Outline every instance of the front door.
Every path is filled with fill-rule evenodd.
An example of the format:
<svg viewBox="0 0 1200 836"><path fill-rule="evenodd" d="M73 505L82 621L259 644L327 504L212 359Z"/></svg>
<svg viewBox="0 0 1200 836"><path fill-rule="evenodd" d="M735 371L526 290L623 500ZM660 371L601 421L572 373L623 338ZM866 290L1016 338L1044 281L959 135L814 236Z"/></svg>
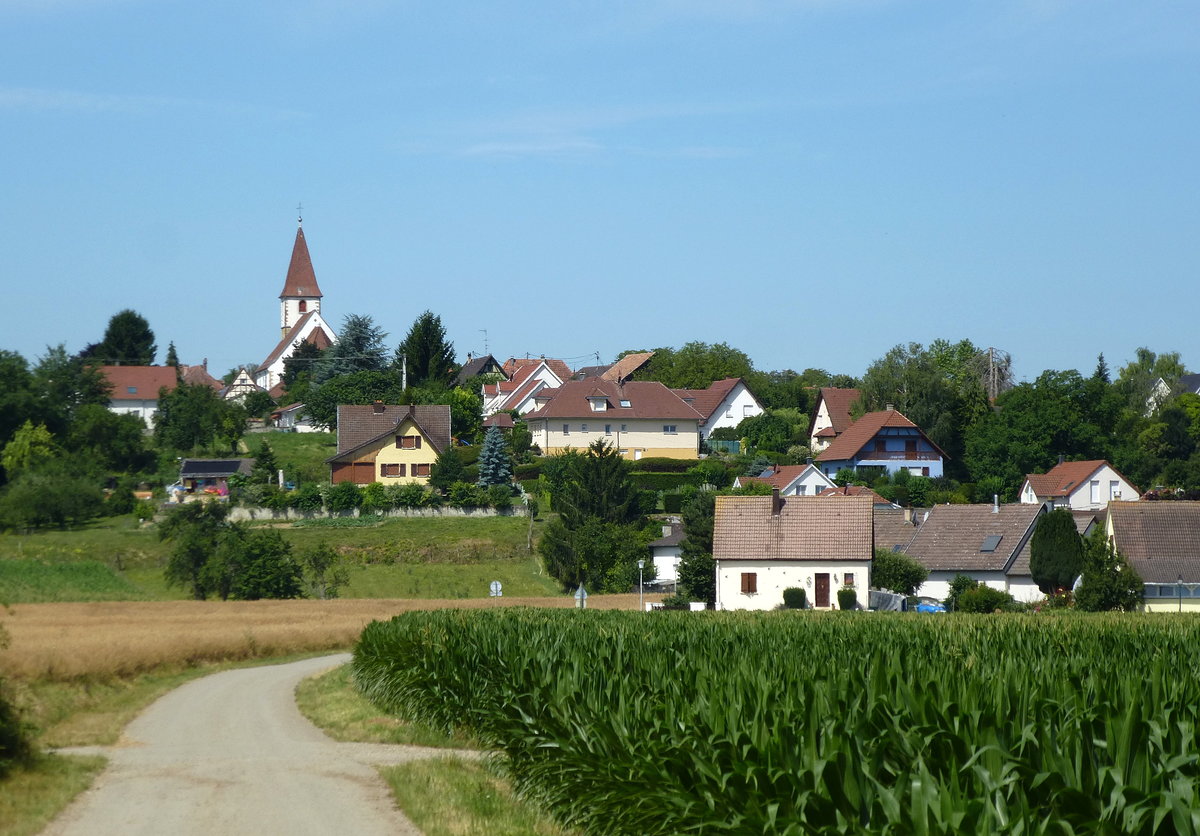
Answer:
<svg viewBox="0 0 1200 836"><path fill-rule="evenodd" d="M817 573L815 576L815 599L814 606L820 608L826 608L830 607L830 575L827 573Z"/></svg>

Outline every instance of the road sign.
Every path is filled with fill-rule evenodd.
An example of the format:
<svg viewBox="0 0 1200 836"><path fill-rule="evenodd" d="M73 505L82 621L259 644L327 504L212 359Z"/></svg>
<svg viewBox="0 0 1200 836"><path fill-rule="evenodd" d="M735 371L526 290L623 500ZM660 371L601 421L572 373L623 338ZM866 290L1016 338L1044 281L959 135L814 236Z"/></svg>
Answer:
<svg viewBox="0 0 1200 836"><path fill-rule="evenodd" d="M502 583L498 580L493 580L490 584L490 597L502 597Z"/></svg>
<svg viewBox="0 0 1200 836"><path fill-rule="evenodd" d="M588 595L581 582L574 595L577 608L586 608L586 603Z"/></svg>

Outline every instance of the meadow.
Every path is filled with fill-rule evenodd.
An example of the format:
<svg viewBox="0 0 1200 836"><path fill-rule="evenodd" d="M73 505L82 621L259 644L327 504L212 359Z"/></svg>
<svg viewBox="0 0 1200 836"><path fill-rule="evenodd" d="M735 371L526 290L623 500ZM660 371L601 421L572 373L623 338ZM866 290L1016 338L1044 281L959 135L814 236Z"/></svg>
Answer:
<svg viewBox="0 0 1200 836"><path fill-rule="evenodd" d="M1200 725L1200 623L1190 618L1120 615L929 617L866 613L577 613L514 611L407 613L367 628L354 654L354 676L366 695L391 714L476 736L486 747L505 753L516 789L581 831L611 834L742 833L801 834L1156 834L1200 832L1200 758L1194 749Z"/></svg>

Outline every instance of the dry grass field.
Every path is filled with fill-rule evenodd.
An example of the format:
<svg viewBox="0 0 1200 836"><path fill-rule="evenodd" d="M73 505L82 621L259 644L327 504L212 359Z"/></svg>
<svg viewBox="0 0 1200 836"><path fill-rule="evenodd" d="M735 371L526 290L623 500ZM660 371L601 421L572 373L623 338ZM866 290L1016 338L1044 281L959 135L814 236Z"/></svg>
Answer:
<svg viewBox="0 0 1200 836"><path fill-rule="evenodd" d="M0 623L10 636L9 647L0 650L0 674L19 680L62 681L90 677L126 677L164 667L349 648L366 624L407 611L446 608L493 608L499 606L573 607L574 601L569 595L543 598L379 600L365 599L305 600L270 600L247 602L183 601L21 604L0 611ZM604 609L637 609L638 595L589 596L588 607Z"/></svg>

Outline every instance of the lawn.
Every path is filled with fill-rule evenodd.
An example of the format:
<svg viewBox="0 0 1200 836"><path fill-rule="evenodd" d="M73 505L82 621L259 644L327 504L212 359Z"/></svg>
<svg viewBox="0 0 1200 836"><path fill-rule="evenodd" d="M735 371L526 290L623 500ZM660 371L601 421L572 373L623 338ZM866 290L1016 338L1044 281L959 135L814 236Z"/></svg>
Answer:
<svg viewBox="0 0 1200 836"><path fill-rule="evenodd" d="M336 433L306 433L268 432L248 434L243 440L248 450L247 455L254 456L261 447L264 440L269 444L279 465L284 471L285 481L298 483L302 481L328 481L330 472L325 460L336 453Z"/></svg>
<svg viewBox="0 0 1200 836"><path fill-rule="evenodd" d="M351 526L274 524L297 552L327 542L345 557L350 570L351 584L341 592L343 597L386 598L454 598L487 597L490 581L500 580L506 595L539 596L559 594L557 584L546 575L537 556L528 551L529 524L526 517L434 518L392 518L373 525ZM74 530L0 535L0 603L114 600L177 600L189 597L185 589L167 587L162 571L171 546L158 540L156 528L128 517L103 519ZM542 525L534 523L534 542Z"/></svg>

